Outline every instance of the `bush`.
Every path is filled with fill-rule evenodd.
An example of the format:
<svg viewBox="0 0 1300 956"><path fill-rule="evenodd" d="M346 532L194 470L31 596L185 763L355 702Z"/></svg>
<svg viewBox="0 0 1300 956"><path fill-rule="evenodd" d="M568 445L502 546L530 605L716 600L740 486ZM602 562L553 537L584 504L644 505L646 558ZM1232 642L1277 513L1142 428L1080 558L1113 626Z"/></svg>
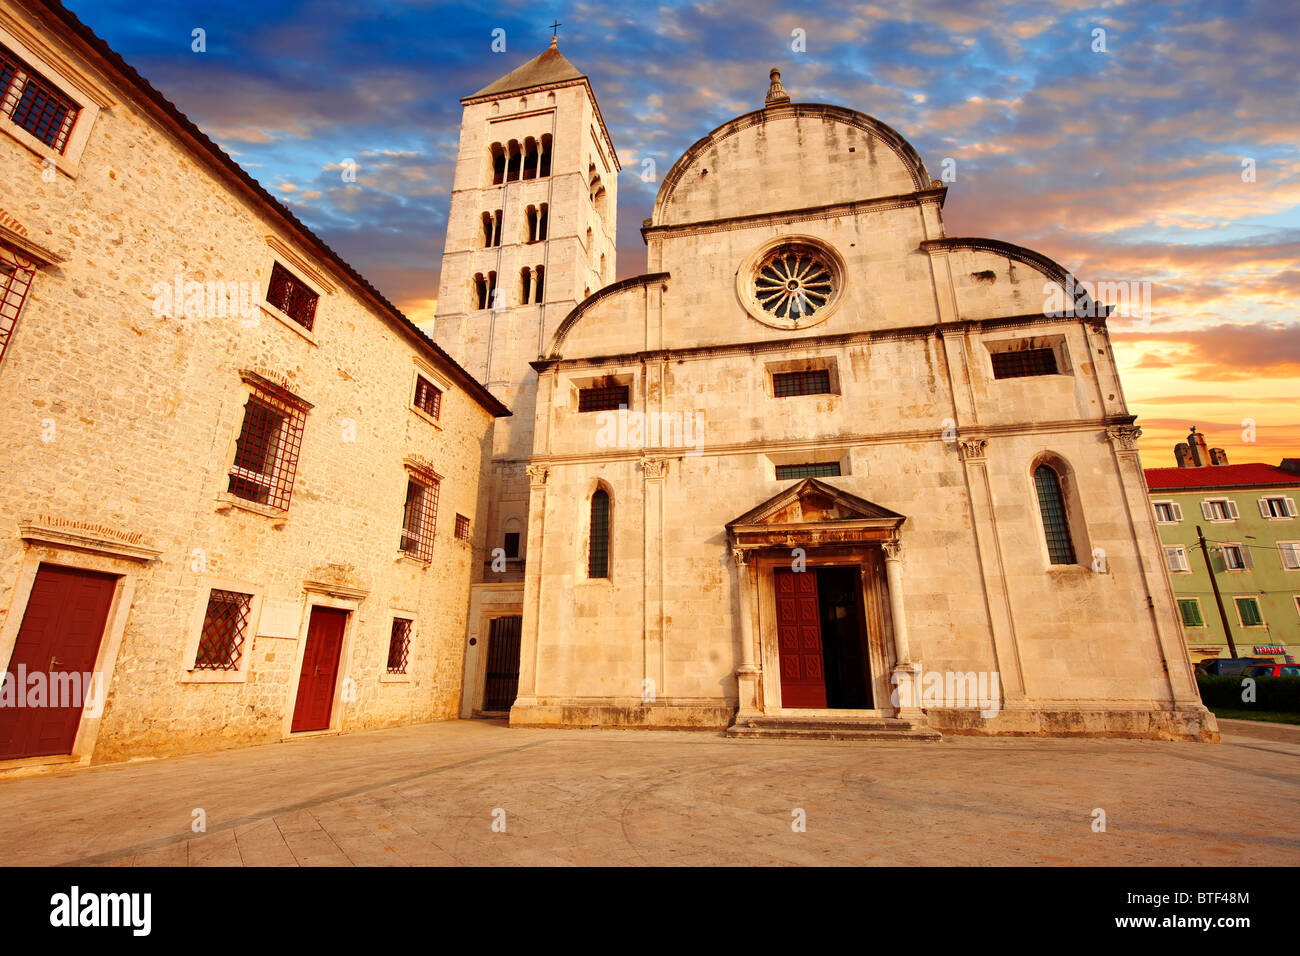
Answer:
<svg viewBox="0 0 1300 956"><path fill-rule="evenodd" d="M1262 711L1300 712L1300 677L1264 677L1250 678L1255 684L1255 702L1243 701L1242 697L1244 690L1243 681L1248 679L1240 675L1197 675L1197 681L1203 703L1210 708L1253 709L1257 708Z"/></svg>

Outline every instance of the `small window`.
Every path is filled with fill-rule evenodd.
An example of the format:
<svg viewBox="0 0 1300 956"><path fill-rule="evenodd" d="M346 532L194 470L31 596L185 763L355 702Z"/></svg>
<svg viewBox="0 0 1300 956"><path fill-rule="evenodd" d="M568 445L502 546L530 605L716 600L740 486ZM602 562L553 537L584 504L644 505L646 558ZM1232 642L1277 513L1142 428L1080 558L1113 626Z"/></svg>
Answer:
<svg viewBox="0 0 1300 956"><path fill-rule="evenodd" d="M439 481L430 475L419 477L412 476L408 477L400 545L400 551L425 562L432 561L439 489Z"/></svg>
<svg viewBox="0 0 1300 956"><path fill-rule="evenodd" d="M815 463L807 463L775 466L775 472L777 480L784 480L823 477L836 477L841 475L840 462L817 462Z"/></svg>
<svg viewBox="0 0 1300 956"><path fill-rule="evenodd" d="M1300 542L1279 542L1278 547L1281 554L1282 562L1285 569L1294 570L1300 569Z"/></svg>
<svg viewBox="0 0 1300 956"><path fill-rule="evenodd" d="M503 540L503 546L504 556L508 559L517 559L519 555L520 532L505 532Z"/></svg>
<svg viewBox="0 0 1300 956"><path fill-rule="evenodd" d="M1204 518L1211 521L1231 521L1239 517L1239 513L1236 503L1230 499L1209 499L1202 501L1201 506Z"/></svg>
<svg viewBox="0 0 1300 956"><path fill-rule="evenodd" d="M1201 613L1199 599L1178 599L1178 605L1183 625L1187 627L1204 627L1205 623Z"/></svg>
<svg viewBox="0 0 1300 956"><path fill-rule="evenodd" d="M1171 546L1164 548L1168 567L1171 572L1186 572L1190 570L1186 551L1183 546Z"/></svg>
<svg viewBox="0 0 1300 956"><path fill-rule="evenodd" d="M423 376L417 376L414 405L436 420L440 418L442 391Z"/></svg>
<svg viewBox="0 0 1300 956"><path fill-rule="evenodd" d="M0 45L0 114L48 146L62 154L80 109L76 103L46 78L32 69L5 46Z"/></svg>
<svg viewBox="0 0 1300 956"><path fill-rule="evenodd" d="M592 412L618 409L629 406L630 386L611 383L603 383L579 389L579 412Z"/></svg>
<svg viewBox="0 0 1300 956"><path fill-rule="evenodd" d="M535 285L533 300L536 304L544 302L544 267L540 265L534 269Z"/></svg>
<svg viewBox="0 0 1300 956"><path fill-rule="evenodd" d="M388 674L406 674L409 654L412 623L411 619L401 618L394 618L392 623L386 669Z"/></svg>
<svg viewBox="0 0 1300 956"><path fill-rule="evenodd" d="M206 609L197 653L193 670L234 671L238 669L249 625L253 595L212 588Z"/></svg>
<svg viewBox="0 0 1300 956"><path fill-rule="evenodd" d="M995 379L1000 379L1057 374L1058 369L1054 350L1049 347L992 353L991 357Z"/></svg>
<svg viewBox="0 0 1300 956"><path fill-rule="evenodd" d="M319 294L312 289L278 262L273 265L266 301L310 332L313 328Z"/></svg>
<svg viewBox="0 0 1300 956"><path fill-rule="evenodd" d="M1220 551L1223 557L1225 568L1229 570L1245 570L1253 567L1253 562L1248 549L1240 544L1225 544L1220 547Z"/></svg>
<svg viewBox="0 0 1300 956"><path fill-rule="evenodd" d="M1046 465L1040 465L1034 472L1034 481L1040 508L1040 513L1047 544L1050 562L1054 565L1071 565L1077 563L1071 538L1060 479L1056 471Z"/></svg>
<svg viewBox="0 0 1300 956"><path fill-rule="evenodd" d="M1181 522L1182 516L1181 506L1174 502L1156 502L1154 505L1156 519L1158 523L1174 523Z"/></svg>
<svg viewBox="0 0 1300 956"><path fill-rule="evenodd" d="M1259 499L1258 503L1262 517L1269 518L1291 518L1297 515L1296 505L1293 499L1282 496L1270 496Z"/></svg>
<svg viewBox="0 0 1300 956"><path fill-rule="evenodd" d="M287 393L255 385L245 405L244 418L236 445L235 457L229 473L228 492L240 498L281 510L288 510L298 461L305 421L305 409Z"/></svg>
<svg viewBox="0 0 1300 956"><path fill-rule="evenodd" d="M776 373L772 374L773 393L775 397L784 397L831 393L829 369L818 369L806 371Z"/></svg>
<svg viewBox="0 0 1300 956"><path fill-rule="evenodd" d="M470 519L466 516L457 513L455 520L455 538L463 540L469 540L470 536Z"/></svg>
<svg viewBox="0 0 1300 956"><path fill-rule="evenodd" d="M588 578L608 578L609 565L610 505L608 493L603 489L598 489L593 494L591 500L588 559Z"/></svg>
<svg viewBox="0 0 1300 956"><path fill-rule="evenodd" d="M1263 626L1264 622L1258 600L1253 597L1236 597L1234 600L1241 625L1245 627L1256 627Z"/></svg>

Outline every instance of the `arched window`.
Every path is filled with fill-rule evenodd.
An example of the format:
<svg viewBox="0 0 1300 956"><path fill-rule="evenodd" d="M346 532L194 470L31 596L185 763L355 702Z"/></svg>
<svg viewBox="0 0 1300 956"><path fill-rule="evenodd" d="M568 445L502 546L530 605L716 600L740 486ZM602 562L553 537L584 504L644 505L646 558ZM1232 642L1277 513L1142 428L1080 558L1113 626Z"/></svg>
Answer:
<svg viewBox="0 0 1300 956"><path fill-rule="evenodd" d="M548 203L541 204L538 222L537 236L538 242L547 239L548 221Z"/></svg>
<svg viewBox="0 0 1300 956"><path fill-rule="evenodd" d="M526 241L531 242L537 241L538 212L536 207L531 205L526 208L527 232Z"/></svg>
<svg viewBox="0 0 1300 956"><path fill-rule="evenodd" d="M546 134L542 136L541 145L541 150L539 162L539 176L543 178L549 176L551 169L552 147L552 138L550 134Z"/></svg>
<svg viewBox="0 0 1300 956"><path fill-rule="evenodd" d="M1036 468L1033 475L1049 556L1050 563L1069 565L1077 562L1070 532L1066 507L1060 477L1054 469L1044 463Z"/></svg>
<svg viewBox="0 0 1300 956"><path fill-rule="evenodd" d="M497 304L496 296L497 274L494 270L488 273L487 286L487 304L482 307L489 308L495 308Z"/></svg>
<svg viewBox="0 0 1300 956"><path fill-rule="evenodd" d="M530 137L525 140L524 151L523 180L531 180L537 178L538 158L538 150L537 141Z"/></svg>
<svg viewBox="0 0 1300 956"><path fill-rule="evenodd" d="M494 143L490 148L493 171L493 185L497 185L501 184L505 181L506 163L506 156L505 151L500 143Z"/></svg>
<svg viewBox="0 0 1300 956"><path fill-rule="evenodd" d="M474 294L475 308L481 310L487 308L488 296L488 290L486 281L483 275L480 273L474 276Z"/></svg>
<svg viewBox="0 0 1300 956"><path fill-rule="evenodd" d="M489 213L485 211L482 215L482 219L484 235L484 248L489 247L493 245L492 239L494 230L493 225L493 216Z"/></svg>
<svg viewBox="0 0 1300 956"><path fill-rule="evenodd" d="M531 271L526 267L521 270L520 276L521 278L521 297L520 302L525 305L529 303L531 287Z"/></svg>
<svg viewBox="0 0 1300 956"><path fill-rule="evenodd" d="M535 270L535 279L534 302L539 303L544 302L544 267L539 265Z"/></svg>
<svg viewBox="0 0 1300 956"><path fill-rule="evenodd" d="M516 141L510 141L508 148L508 159L506 173L506 182L512 182L520 180L520 170L522 155L520 144Z"/></svg>
<svg viewBox="0 0 1300 956"><path fill-rule="evenodd" d="M588 578L609 578L610 508L609 494L603 488L595 490L591 499L591 507L588 554Z"/></svg>
<svg viewBox="0 0 1300 956"><path fill-rule="evenodd" d="M492 237L490 243L491 246L499 246L501 243L501 231L503 214L502 210L496 210L493 219L493 226Z"/></svg>

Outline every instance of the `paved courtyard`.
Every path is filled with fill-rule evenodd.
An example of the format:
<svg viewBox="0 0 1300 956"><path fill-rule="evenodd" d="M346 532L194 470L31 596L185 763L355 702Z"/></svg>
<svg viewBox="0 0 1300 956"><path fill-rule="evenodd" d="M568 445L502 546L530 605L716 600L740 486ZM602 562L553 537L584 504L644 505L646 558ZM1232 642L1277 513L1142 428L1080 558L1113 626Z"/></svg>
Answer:
<svg viewBox="0 0 1300 956"><path fill-rule="evenodd" d="M1300 729L1225 720L1222 745L1136 741L948 738L938 744L731 740L707 733L511 730L499 721L444 723L299 741L211 754L0 779L0 864L215 865L808 864L981 865L1025 864L1130 865L1259 865L1300 863ZM1096 809L1105 812L1105 833L1092 829ZM207 832L191 830L200 809Z"/></svg>

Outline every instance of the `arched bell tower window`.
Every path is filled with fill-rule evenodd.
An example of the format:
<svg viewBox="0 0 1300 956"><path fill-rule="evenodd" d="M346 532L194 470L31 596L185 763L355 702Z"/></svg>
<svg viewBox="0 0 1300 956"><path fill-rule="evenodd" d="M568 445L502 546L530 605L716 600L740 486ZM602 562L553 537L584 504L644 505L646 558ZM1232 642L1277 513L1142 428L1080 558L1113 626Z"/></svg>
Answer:
<svg viewBox="0 0 1300 956"><path fill-rule="evenodd" d="M1070 531L1068 515L1060 475L1051 467L1043 463L1035 469L1033 474L1050 562L1055 565L1071 565L1077 563Z"/></svg>
<svg viewBox="0 0 1300 956"><path fill-rule="evenodd" d="M598 488L591 497L591 505L588 550L588 578L609 578L610 508L609 493L603 488Z"/></svg>
<svg viewBox="0 0 1300 956"><path fill-rule="evenodd" d="M552 138L550 134L544 134L541 139L541 147L539 163L539 176L543 178L549 176L551 169L552 147Z"/></svg>

